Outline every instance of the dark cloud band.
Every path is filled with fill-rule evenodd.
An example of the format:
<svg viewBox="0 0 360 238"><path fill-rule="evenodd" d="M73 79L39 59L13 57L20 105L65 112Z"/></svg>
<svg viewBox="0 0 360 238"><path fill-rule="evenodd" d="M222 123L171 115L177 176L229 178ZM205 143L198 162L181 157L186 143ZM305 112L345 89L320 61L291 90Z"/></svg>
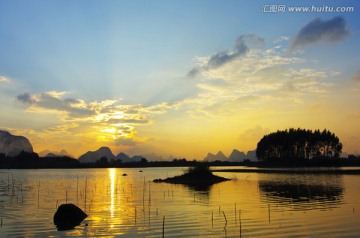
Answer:
<svg viewBox="0 0 360 238"><path fill-rule="evenodd" d="M345 20L342 17L338 16L328 20L324 21L319 18L313 20L303 27L297 35L293 40L289 48L290 53L291 52L297 49L302 49L315 44L320 43L333 43L341 41L349 36L349 28Z"/></svg>

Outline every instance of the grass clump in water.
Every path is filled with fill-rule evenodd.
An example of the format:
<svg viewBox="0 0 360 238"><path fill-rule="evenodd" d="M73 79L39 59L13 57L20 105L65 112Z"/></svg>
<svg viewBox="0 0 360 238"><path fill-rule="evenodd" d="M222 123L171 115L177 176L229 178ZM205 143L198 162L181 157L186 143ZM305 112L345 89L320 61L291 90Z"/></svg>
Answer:
<svg viewBox="0 0 360 238"><path fill-rule="evenodd" d="M187 185L202 184L210 185L216 183L224 181L227 181L231 179L229 179L215 175L211 172L210 166L206 163L200 162L194 166L190 167L181 175L164 179L157 179L153 181L156 182L165 182L177 184L183 184Z"/></svg>

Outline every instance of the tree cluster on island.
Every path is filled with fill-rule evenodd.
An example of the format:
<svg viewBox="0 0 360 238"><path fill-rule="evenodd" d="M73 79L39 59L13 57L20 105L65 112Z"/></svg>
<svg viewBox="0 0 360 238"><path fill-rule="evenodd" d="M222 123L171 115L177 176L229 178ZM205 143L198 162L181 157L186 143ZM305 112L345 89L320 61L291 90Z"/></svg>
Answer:
<svg viewBox="0 0 360 238"><path fill-rule="evenodd" d="M292 128L288 130L278 131L264 136L257 144L256 155L260 161L274 162L283 161L291 161L296 162L300 161L324 159L328 160L333 159L338 159L341 155L343 146L338 137L333 133L325 129L323 131L317 130L313 131L299 128L297 129Z"/></svg>

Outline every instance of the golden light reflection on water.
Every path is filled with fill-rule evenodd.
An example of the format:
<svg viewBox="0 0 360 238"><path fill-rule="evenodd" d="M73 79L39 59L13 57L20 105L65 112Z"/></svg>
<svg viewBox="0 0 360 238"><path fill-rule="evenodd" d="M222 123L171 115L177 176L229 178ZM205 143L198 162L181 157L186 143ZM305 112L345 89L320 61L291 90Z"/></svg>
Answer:
<svg viewBox="0 0 360 238"><path fill-rule="evenodd" d="M115 190L116 174L116 170L115 168L111 168L109 169L110 187L110 210L111 218L113 218L115 213Z"/></svg>

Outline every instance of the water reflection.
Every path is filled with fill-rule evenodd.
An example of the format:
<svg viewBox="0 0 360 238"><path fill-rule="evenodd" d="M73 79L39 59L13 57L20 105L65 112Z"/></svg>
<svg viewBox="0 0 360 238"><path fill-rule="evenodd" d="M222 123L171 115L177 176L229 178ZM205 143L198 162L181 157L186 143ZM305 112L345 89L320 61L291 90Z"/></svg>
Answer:
<svg viewBox="0 0 360 238"><path fill-rule="evenodd" d="M173 184L147 183L156 178L180 174L182 168L146 168L142 174L136 169L95 169L61 170L26 170L0 171L0 217L3 221L3 225L0 229L0 237L156 237L162 236L163 216L166 216L165 225L165 237L224 237L224 212L227 218L227 237L239 237L239 220L235 220L236 209L241 211L243 237L356 237L360 234L359 213L360 176L308 175L264 175L252 173L239 175L239 179L202 188ZM85 210L85 195L86 193L88 218L73 230L58 232L52 222L58 204L73 203ZM300 208L309 209L316 208L324 210L307 211L305 216ZM268 219L268 203L270 202L271 224ZM124 173L129 175L125 177L120 176ZM292 212L297 208L299 212ZM38 191L39 180L41 185ZM328 209L332 206L337 209Z"/></svg>
<svg viewBox="0 0 360 238"><path fill-rule="evenodd" d="M268 202L274 202L286 206L292 205L292 209L297 210L320 209L327 209L337 207L342 203L343 197L343 183L342 176L328 175L274 175L263 175L259 175L259 186L261 197Z"/></svg>
<svg viewBox="0 0 360 238"><path fill-rule="evenodd" d="M115 208L115 186L116 174L116 170L115 168L111 168L109 169L110 185L110 210L111 218L115 217L114 216Z"/></svg>
<svg viewBox="0 0 360 238"><path fill-rule="evenodd" d="M209 195L210 190L213 185L214 184L192 184L190 185L183 185L188 188L189 188L190 191L199 192L203 194Z"/></svg>

